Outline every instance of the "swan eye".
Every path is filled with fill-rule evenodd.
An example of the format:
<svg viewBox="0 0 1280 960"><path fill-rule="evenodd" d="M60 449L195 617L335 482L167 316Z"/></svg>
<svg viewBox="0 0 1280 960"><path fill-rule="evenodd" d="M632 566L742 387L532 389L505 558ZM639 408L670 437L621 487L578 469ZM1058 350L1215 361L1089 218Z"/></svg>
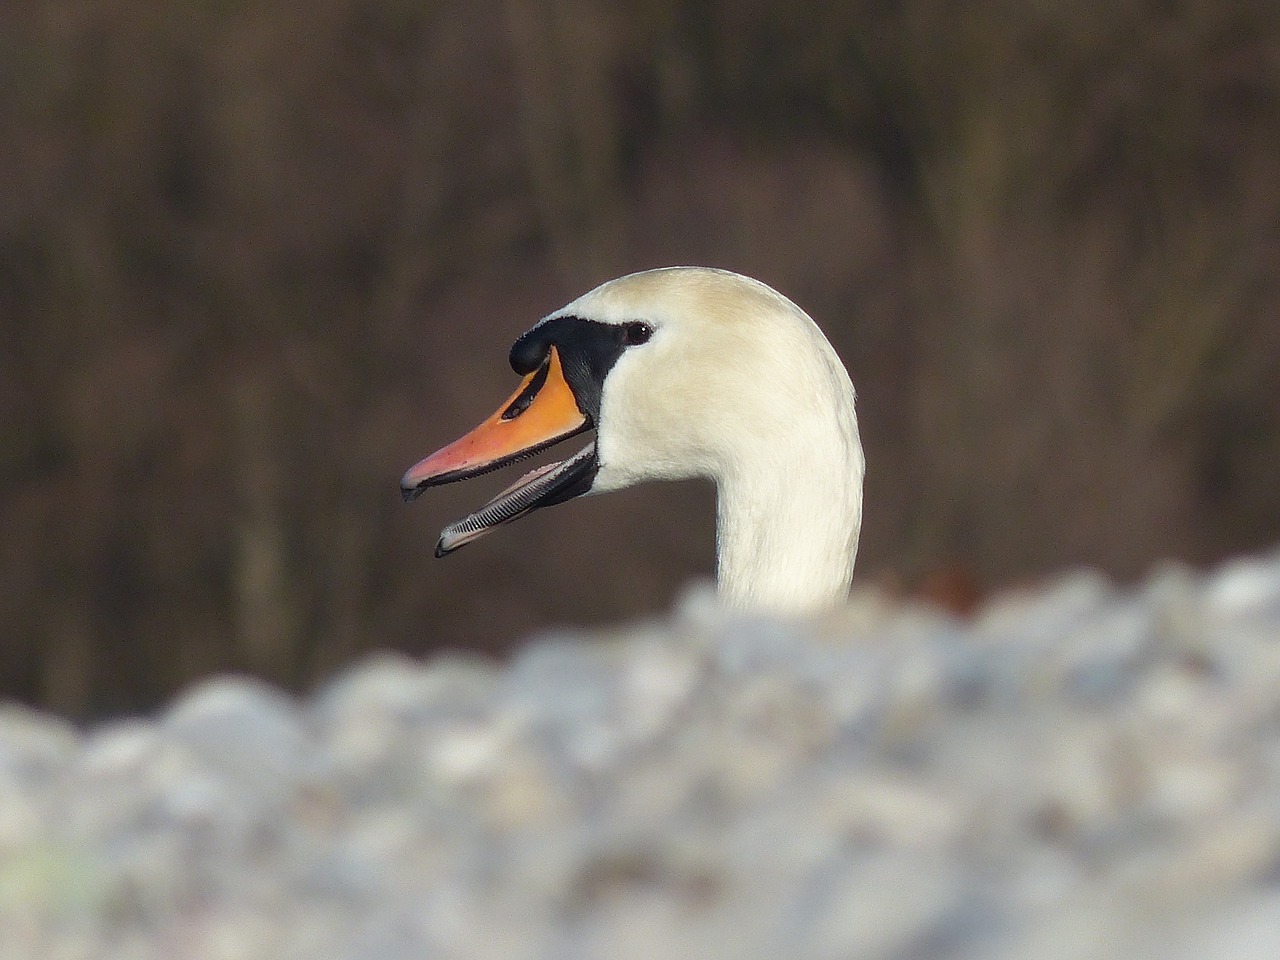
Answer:
<svg viewBox="0 0 1280 960"><path fill-rule="evenodd" d="M651 337L653 333L653 329L649 324L642 322L633 322L625 325L624 330L624 337L625 343L629 346L639 345L647 342Z"/></svg>

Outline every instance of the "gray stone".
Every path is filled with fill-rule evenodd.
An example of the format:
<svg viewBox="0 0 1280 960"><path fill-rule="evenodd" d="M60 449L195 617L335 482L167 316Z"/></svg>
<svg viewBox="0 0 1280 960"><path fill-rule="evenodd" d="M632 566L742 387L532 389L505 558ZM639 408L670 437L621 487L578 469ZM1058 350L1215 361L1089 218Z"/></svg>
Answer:
<svg viewBox="0 0 1280 960"><path fill-rule="evenodd" d="M1276 954L1280 860L1280 555L1239 560L1205 576L1167 565L1130 591L1085 570L995 598L970 623L861 587L846 607L814 622L791 623L724 613L704 588L688 592L669 621L535 638L507 666L456 655L421 661L388 653L366 659L300 702L256 681L221 677L195 687L158 718L114 721L83 734L32 711L0 707L0 957L395 960L402 958L804 960L1109 960L1113 957L1227 960Z"/></svg>

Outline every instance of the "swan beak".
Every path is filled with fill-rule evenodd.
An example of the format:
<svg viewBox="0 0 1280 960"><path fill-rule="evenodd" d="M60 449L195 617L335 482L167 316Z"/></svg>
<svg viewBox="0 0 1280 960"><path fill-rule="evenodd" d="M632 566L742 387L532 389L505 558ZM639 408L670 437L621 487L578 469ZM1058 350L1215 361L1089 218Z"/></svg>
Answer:
<svg viewBox="0 0 1280 960"><path fill-rule="evenodd" d="M401 491L405 501L412 501L427 488L477 476L534 454L555 443L588 429L591 422L578 408L574 395L564 376L557 348L552 345L547 361L523 380L520 386L496 412L469 433L433 453L406 471L401 480Z"/></svg>
<svg viewBox="0 0 1280 960"><path fill-rule="evenodd" d="M465 436L439 450L409 469L400 482L404 500L412 501L427 488L480 475L532 455L560 441L589 429L593 421L579 410L574 393L564 377L558 351L553 345L545 362L521 382L521 386L498 411ZM501 526L540 508L565 501L589 491L597 466L594 442L566 460L544 465L525 475L472 514L444 529L435 550L439 558Z"/></svg>

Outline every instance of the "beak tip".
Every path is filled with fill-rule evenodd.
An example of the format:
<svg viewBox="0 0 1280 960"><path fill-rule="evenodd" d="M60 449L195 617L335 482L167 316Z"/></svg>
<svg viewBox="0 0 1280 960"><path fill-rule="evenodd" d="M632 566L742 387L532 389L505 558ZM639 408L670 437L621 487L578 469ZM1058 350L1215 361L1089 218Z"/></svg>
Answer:
<svg viewBox="0 0 1280 960"><path fill-rule="evenodd" d="M411 502L421 495L425 487L422 485L412 481L407 476L400 482L400 491L403 499L406 503Z"/></svg>

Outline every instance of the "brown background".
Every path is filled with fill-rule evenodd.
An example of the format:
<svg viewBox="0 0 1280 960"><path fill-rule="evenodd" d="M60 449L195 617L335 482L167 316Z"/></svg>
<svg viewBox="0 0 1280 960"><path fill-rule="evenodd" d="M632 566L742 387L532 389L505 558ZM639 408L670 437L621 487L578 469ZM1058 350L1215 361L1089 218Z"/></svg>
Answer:
<svg viewBox="0 0 1280 960"><path fill-rule="evenodd" d="M1273 0L777 2L643 0L620 11L578 0L311 0L6 2L0 16L0 502L0 692L84 717L150 706L208 670L236 668L304 687L371 646L501 648L554 622L604 622L663 609L687 577L711 572L712 491L694 483L595 498L545 512L439 563L430 556L439 527L479 504L505 481L494 476L402 505L396 483L404 467L488 414L513 386L505 349L537 317L615 274L673 262L721 265L761 277L803 305L829 333L857 383L869 468L860 578L910 584L939 571L960 571L990 585L1086 562L1130 578L1163 556L1201 563L1280 540L1280 316L1280 7Z"/></svg>

